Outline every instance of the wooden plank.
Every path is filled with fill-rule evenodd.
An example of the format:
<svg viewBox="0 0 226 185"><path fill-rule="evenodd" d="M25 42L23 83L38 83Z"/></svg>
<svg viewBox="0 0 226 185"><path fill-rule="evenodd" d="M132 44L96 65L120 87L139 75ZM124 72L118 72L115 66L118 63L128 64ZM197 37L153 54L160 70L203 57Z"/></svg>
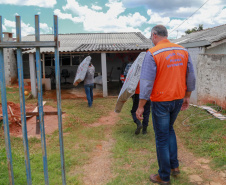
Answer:
<svg viewBox="0 0 226 185"><path fill-rule="evenodd" d="M15 117L18 117L14 115L12 110L10 106L8 105L11 115L11 116L14 120L14 121L20 125L21 126L22 126L21 123L18 122Z"/></svg>
<svg viewBox="0 0 226 185"><path fill-rule="evenodd" d="M32 111L33 112L38 112L38 106ZM43 101L43 107L46 103L46 101Z"/></svg>
<svg viewBox="0 0 226 185"><path fill-rule="evenodd" d="M36 107L35 108L32 112L34 112L38 113L38 106ZM26 114L26 118L31 117L34 115L27 115L27 112ZM45 105L46 101L43 101L43 107Z"/></svg>
<svg viewBox="0 0 226 185"><path fill-rule="evenodd" d="M28 112L27 111L26 116L30 116L31 117L32 116L36 116L40 114L37 112ZM59 113L56 111L52 112L44 112L44 115L56 115ZM66 112L62 112L62 114L64 113Z"/></svg>

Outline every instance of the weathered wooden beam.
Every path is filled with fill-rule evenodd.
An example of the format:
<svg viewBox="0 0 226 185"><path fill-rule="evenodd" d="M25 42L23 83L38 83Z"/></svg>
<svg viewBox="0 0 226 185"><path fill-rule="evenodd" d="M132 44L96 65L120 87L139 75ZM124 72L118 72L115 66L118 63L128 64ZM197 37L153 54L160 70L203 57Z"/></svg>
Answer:
<svg viewBox="0 0 226 185"><path fill-rule="evenodd" d="M40 114L37 112L26 112L26 116L36 116ZM44 112L44 115L56 115L59 113L56 111L52 112ZM66 112L62 112L62 114L64 113Z"/></svg>

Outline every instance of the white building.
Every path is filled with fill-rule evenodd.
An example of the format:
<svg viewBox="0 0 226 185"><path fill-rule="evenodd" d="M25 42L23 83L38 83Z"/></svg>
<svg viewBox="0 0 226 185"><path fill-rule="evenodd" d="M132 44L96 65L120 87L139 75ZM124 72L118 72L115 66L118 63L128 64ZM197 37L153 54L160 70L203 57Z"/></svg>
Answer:
<svg viewBox="0 0 226 185"><path fill-rule="evenodd" d="M226 25L222 25L215 27L211 28L189 34L182 37L173 41L174 43L179 44L187 48L191 56L194 66L197 79L197 86L196 90L192 94L192 99L193 103L211 103L215 102L222 107L226 108Z"/></svg>

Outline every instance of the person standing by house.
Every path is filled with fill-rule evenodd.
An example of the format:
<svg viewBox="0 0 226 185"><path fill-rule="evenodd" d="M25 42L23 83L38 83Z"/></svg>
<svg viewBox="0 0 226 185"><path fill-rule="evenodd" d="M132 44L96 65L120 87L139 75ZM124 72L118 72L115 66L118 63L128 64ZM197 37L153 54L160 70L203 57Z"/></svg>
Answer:
<svg viewBox="0 0 226 185"><path fill-rule="evenodd" d="M94 82L94 78L95 68L92 64L91 61L88 67L86 75L84 81L84 86L86 95L88 102L88 106L91 107L93 102L93 94Z"/></svg>
<svg viewBox="0 0 226 185"><path fill-rule="evenodd" d="M144 111L144 104L151 98L152 116L153 126L155 134L157 156L159 168L157 175L150 175L150 180L155 183L164 184L170 184L170 174L175 175L180 174L177 153L177 144L176 137L173 126L174 123L180 110L186 110L189 106L191 92L195 89L195 83L196 81L193 66L190 55L186 49L179 45L172 43L167 39L168 35L166 27L162 25L157 25L151 29L151 39L155 47L152 48L147 52L143 62L140 79L140 96L139 105L136 114L138 119L143 119L142 115Z"/></svg>
<svg viewBox="0 0 226 185"><path fill-rule="evenodd" d="M131 111L131 114L134 122L137 126L135 133L136 135L140 134L141 128L142 130L142 134L147 134L147 129L149 120L150 112L150 108L151 104L150 100L147 101L144 107L143 118L144 118L142 122L138 119L136 115L136 111L138 107L139 102L140 86L140 82L139 82L136 89L135 93L132 97L133 103ZM133 63L134 62L129 62L131 63L128 63L125 69L124 74L126 80L126 78L127 74L129 70Z"/></svg>
<svg viewBox="0 0 226 185"><path fill-rule="evenodd" d="M123 74L125 79L126 79L126 77L131 66L132 66L133 62L129 62L126 66Z"/></svg>

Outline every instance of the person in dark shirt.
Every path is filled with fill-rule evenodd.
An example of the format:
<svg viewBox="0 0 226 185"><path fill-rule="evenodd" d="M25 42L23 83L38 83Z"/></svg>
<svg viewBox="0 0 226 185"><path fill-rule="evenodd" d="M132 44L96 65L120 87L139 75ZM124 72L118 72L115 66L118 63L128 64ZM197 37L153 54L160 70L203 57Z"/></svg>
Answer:
<svg viewBox="0 0 226 185"><path fill-rule="evenodd" d="M131 110L131 114L134 122L137 126L135 133L136 135L140 134L141 128L142 130L142 134L147 134L147 129L149 120L150 112L151 101L150 100L148 101L147 102L144 107L143 118L142 124L138 117L137 119L136 113L139 103L140 84L140 83L141 82L139 82L136 89L135 93L132 97L133 101L132 109ZM125 79L126 77L128 72L133 63L131 62L129 63L128 63L125 69L124 73Z"/></svg>
<svg viewBox="0 0 226 185"><path fill-rule="evenodd" d="M90 62L84 81L84 86L86 95L88 102L88 106L91 107L93 102L93 94L94 82L94 78L95 68L92 64L91 62Z"/></svg>

